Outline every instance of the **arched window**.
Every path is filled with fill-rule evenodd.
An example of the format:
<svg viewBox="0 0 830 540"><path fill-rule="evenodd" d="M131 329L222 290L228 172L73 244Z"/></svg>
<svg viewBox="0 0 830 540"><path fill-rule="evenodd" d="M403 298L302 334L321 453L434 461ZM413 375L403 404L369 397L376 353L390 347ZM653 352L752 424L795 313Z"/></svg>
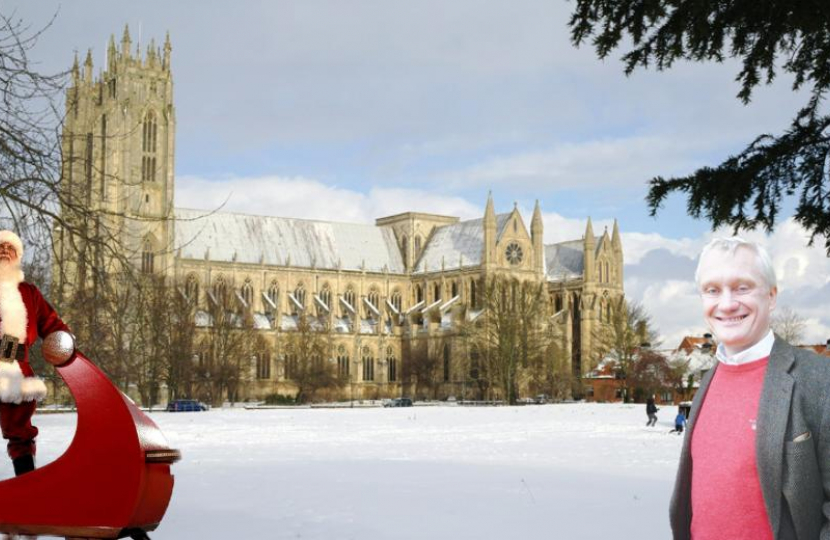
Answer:
<svg viewBox="0 0 830 540"><path fill-rule="evenodd" d="M434 292L433 301L437 301L441 300L442 296L441 291L441 284L437 282L434 286Z"/></svg>
<svg viewBox="0 0 830 540"><path fill-rule="evenodd" d="M257 379L270 379L271 377L270 352L266 351L262 351L256 358L256 375Z"/></svg>
<svg viewBox="0 0 830 540"><path fill-rule="evenodd" d="M349 378L350 374L350 360L345 348L342 344L338 348L337 356L338 376L345 379Z"/></svg>
<svg viewBox="0 0 830 540"><path fill-rule="evenodd" d="M197 276L192 273L187 276L186 280L185 289L185 293L188 300L194 303L198 303L199 297L199 282Z"/></svg>
<svg viewBox="0 0 830 540"><path fill-rule="evenodd" d="M450 297L453 298L457 296L458 294L458 283L454 280L451 284L451 293Z"/></svg>
<svg viewBox="0 0 830 540"><path fill-rule="evenodd" d="M147 182L151 182L156 180L156 154L157 132L157 125L155 113L151 110L146 113L143 123L142 144L143 155L142 156L142 181Z"/></svg>
<svg viewBox="0 0 830 540"><path fill-rule="evenodd" d="M216 278L214 282L213 289L213 294L217 302L222 302L226 299L227 291L227 287L224 276L220 274Z"/></svg>
<svg viewBox="0 0 830 540"><path fill-rule="evenodd" d="M350 286L348 286L343 296L344 301L353 309L357 310L360 306L356 306L356 295L353 288ZM343 312L343 316L347 317L355 314L344 308Z"/></svg>
<svg viewBox="0 0 830 540"><path fill-rule="evenodd" d="M289 354L284 357L284 378L288 380L294 379L298 372L298 362L297 355Z"/></svg>
<svg viewBox="0 0 830 540"><path fill-rule="evenodd" d="M480 375L480 355L477 349L473 348L470 352L470 371L469 375L471 379L479 379Z"/></svg>
<svg viewBox="0 0 830 540"><path fill-rule="evenodd" d="M306 292L303 285L299 284L295 289L293 295L297 303L292 307L296 308L294 310L295 314L296 312L304 310L305 306L306 296Z"/></svg>
<svg viewBox="0 0 830 540"><path fill-rule="evenodd" d="M325 306L330 310L332 309L331 300L331 291L328 285L324 285L323 289L320 292L318 296ZM321 312L320 315L325 315L326 313Z"/></svg>
<svg viewBox="0 0 830 540"><path fill-rule="evenodd" d="M142 262L141 269L143 273L153 273L154 269L154 254L152 249L152 245L149 239L144 241L142 253Z"/></svg>
<svg viewBox="0 0 830 540"><path fill-rule="evenodd" d="M372 288L369 293L367 297L368 301L374 309L379 311L380 295L377 289ZM373 318L377 317L377 313L373 310L367 306L366 313L366 318Z"/></svg>
<svg viewBox="0 0 830 540"><path fill-rule="evenodd" d="M375 360L372 354L370 349L368 347L364 347L362 352L363 374L363 381L374 381Z"/></svg>
<svg viewBox="0 0 830 540"><path fill-rule="evenodd" d="M605 273L605 281L606 283L610 281L609 267L609 263L607 262L604 263Z"/></svg>
<svg viewBox="0 0 830 540"><path fill-rule="evenodd" d="M415 303L418 303L423 301L423 290L421 286L422 285L416 285L415 288Z"/></svg>
<svg viewBox="0 0 830 540"><path fill-rule="evenodd" d="M388 347L386 352L387 356L388 374L388 382L397 382L397 361L395 357L393 347Z"/></svg>
<svg viewBox="0 0 830 540"><path fill-rule="evenodd" d="M400 291L396 289L392 292L391 303L399 313L402 311L402 297Z"/></svg>
<svg viewBox="0 0 830 540"><path fill-rule="evenodd" d="M268 302L266 302L267 308L275 310L278 308L279 292L279 285L277 281L273 280L270 285L265 295L272 305L268 305L267 306Z"/></svg>
<svg viewBox="0 0 830 540"><path fill-rule="evenodd" d="M562 296L558 294L557 293L554 297L555 312L557 313L561 311L563 309L563 305Z"/></svg>
<svg viewBox="0 0 830 540"><path fill-rule="evenodd" d="M470 294L469 305L474 308L478 307L477 300L477 293L476 280L472 279L470 282Z"/></svg>
<svg viewBox="0 0 830 540"><path fill-rule="evenodd" d="M242 299L243 299L247 307L251 308L253 299L253 287L252 283L250 279L246 279L240 291Z"/></svg>
<svg viewBox="0 0 830 540"><path fill-rule="evenodd" d="M450 348L449 344L445 344L443 351L443 382L450 382L450 372L451 374L450 365Z"/></svg>

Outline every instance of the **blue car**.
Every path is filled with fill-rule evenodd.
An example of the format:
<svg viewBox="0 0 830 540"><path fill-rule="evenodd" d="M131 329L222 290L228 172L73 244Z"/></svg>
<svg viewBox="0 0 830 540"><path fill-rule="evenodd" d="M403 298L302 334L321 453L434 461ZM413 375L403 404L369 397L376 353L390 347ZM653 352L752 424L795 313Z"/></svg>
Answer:
<svg viewBox="0 0 830 540"><path fill-rule="evenodd" d="M194 412L207 411L209 407L203 403L196 400L184 399L179 399L168 403L166 410L169 412Z"/></svg>

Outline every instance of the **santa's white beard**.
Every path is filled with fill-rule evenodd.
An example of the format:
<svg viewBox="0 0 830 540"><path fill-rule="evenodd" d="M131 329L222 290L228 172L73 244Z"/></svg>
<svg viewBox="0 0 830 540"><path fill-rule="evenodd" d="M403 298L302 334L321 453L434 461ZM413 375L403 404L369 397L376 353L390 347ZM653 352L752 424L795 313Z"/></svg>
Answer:
<svg viewBox="0 0 830 540"><path fill-rule="evenodd" d="M15 262L0 261L0 334L17 337L22 344L26 338L27 314L18 286L24 277L19 260Z"/></svg>

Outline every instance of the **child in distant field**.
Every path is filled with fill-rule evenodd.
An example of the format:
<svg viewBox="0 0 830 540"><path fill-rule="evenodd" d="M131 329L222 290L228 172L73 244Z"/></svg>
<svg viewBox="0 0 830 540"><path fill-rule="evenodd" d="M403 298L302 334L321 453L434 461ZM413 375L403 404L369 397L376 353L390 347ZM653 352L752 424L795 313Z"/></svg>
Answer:
<svg viewBox="0 0 830 540"><path fill-rule="evenodd" d="M686 424L686 417L682 411L678 413L675 419L675 428L670 432L672 433L677 432L679 435L683 433L684 427Z"/></svg>

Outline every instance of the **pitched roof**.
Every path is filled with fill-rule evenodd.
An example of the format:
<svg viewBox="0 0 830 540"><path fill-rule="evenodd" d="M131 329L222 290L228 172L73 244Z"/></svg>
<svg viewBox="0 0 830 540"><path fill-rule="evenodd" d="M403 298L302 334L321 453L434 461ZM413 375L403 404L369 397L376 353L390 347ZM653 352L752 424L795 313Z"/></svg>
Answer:
<svg viewBox="0 0 830 540"><path fill-rule="evenodd" d="M448 270L480 265L484 242L484 235L483 218L478 218L439 227L435 229L413 271L415 273L439 271L443 268ZM496 214L497 228L497 236L506 226L510 213Z"/></svg>
<svg viewBox="0 0 830 540"><path fill-rule="evenodd" d="M202 210L176 209L176 246L180 248L182 258L203 259L209 251L209 258L214 261L249 263L275 265L289 265L294 267L331 269L362 270L377 272L404 273L403 261L393 231L389 228L366 224L337 223L289 218L226 213L207 214Z"/></svg>

